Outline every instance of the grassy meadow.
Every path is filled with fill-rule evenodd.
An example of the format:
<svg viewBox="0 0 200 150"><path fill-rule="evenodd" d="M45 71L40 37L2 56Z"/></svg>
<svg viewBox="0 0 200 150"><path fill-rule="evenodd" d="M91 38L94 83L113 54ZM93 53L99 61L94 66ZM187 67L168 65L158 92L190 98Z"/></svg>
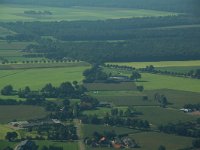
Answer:
<svg viewBox="0 0 200 150"><path fill-rule="evenodd" d="M19 5L12 5L4 4L0 6L0 21L6 22L21 21L57 21L66 20L70 21L79 20L95 20L116 19L122 18L143 17L152 17L167 16L178 15L177 13L161 11L150 10L136 9L116 8L111 8L95 7L97 8L91 7L73 7L65 8L55 7L35 6L31 6L25 5L27 6ZM40 11L49 11L53 14L51 15L30 15L24 14L24 11L31 11L29 10Z"/></svg>

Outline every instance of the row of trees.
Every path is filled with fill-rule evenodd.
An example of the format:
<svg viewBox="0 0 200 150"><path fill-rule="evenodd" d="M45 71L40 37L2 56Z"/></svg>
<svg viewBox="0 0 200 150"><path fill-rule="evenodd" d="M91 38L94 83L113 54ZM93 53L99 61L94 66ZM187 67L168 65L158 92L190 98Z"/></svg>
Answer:
<svg viewBox="0 0 200 150"><path fill-rule="evenodd" d="M166 125L161 125L157 128L162 132L164 132L170 134L176 134L182 136L187 136L191 137L200 138L200 131L199 126L200 121L199 119L195 122L184 122L174 123L170 123Z"/></svg>
<svg viewBox="0 0 200 150"><path fill-rule="evenodd" d="M150 125L148 121L147 120L143 120L131 118L123 118L118 116L114 117L110 116L107 116L103 118L100 118L95 115L93 116L88 116L84 115L86 116L81 116L81 119L83 123L88 124L106 124L112 126L117 126L133 128L142 129L149 129L150 127Z"/></svg>
<svg viewBox="0 0 200 150"><path fill-rule="evenodd" d="M66 82L61 83L59 87L54 87L51 83L47 84L39 91L31 91L30 87L27 86L23 89L19 89L19 91L14 91L12 85L8 85L2 88L1 90L1 94L4 95L17 95L21 98L31 98L37 95L45 98L67 98L65 97L72 98L78 98L88 90L82 85L79 85L77 81L72 82L74 83Z"/></svg>

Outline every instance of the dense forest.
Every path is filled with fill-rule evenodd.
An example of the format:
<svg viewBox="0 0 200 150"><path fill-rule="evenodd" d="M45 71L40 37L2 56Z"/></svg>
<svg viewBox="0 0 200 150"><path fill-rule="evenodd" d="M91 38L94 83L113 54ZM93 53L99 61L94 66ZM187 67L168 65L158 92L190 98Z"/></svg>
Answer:
<svg viewBox="0 0 200 150"><path fill-rule="evenodd" d="M50 6L65 7L80 6L84 6L103 7L117 7L122 8L122 7L126 8L149 9L167 11L171 11L185 13L185 12L190 13L195 13L195 14L199 13L199 8L200 4L199 0L151 0L83 0L58 0L60 1L52 0L28 0L30 1L24 0L0 0L0 3L8 3L36 5L45 5Z"/></svg>
<svg viewBox="0 0 200 150"><path fill-rule="evenodd" d="M1 23L0 25L19 33L15 35L5 37L6 40L10 42L17 40L18 41L36 41L38 44L28 46L24 51L41 53L46 55L46 57L54 59L61 59L64 57L91 62L120 61L150 61L173 60L179 60L200 59L200 54L199 49L200 45L199 41L200 37L200 18L188 16L184 16L175 16L151 18L152 17L142 18L121 19L101 21L78 21L70 22L66 21L58 22L31 22ZM44 39L43 36L53 37L55 39Z"/></svg>

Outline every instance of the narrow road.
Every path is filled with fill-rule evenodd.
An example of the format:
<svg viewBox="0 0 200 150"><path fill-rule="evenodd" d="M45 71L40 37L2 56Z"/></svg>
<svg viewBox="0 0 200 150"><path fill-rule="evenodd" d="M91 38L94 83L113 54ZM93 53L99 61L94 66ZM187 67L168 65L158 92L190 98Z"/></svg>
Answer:
<svg viewBox="0 0 200 150"><path fill-rule="evenodd" d="M77 129L77 133L79 140L78 139L79 150L86 150L85 145L83 139L82 130L81 132L82 128L81 130L81 124L79 120L78 119L74 119L74 124Z"/></svg>

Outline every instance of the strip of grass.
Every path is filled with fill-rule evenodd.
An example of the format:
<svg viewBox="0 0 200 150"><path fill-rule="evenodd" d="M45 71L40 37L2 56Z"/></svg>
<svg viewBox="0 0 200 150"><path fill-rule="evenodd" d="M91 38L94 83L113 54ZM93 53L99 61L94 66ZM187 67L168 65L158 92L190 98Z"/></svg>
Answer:
<svg viewBox="0 0 200 150"><path fill-rule="evenodd" d="M191 61L168 61L152 62L124 62L120 63L122 62L108 63L110 64L122 66L129 66L137 68L145 68L146 66L153 65L155 67L170 67L185 66L200 66L200 60L193 60Z"/></svg>

